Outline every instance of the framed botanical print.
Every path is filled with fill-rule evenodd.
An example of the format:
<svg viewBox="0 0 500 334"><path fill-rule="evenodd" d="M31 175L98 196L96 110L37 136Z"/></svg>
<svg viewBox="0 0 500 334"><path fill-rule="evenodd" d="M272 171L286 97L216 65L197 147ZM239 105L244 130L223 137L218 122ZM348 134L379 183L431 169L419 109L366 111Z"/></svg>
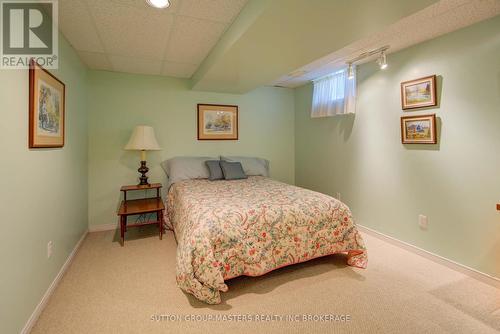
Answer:
<svg viewBox="0 0 500 334"><path fill-rule="evenodd" d="M238 140L238 106L230 105L198 104L197 109L198 115L197 113L198 140Z"/></svg>
<svg viewBox="0 0 500 334"><path fill-rule="evenodd" d="M401 128L402 144L437 144L436 118L435 114L429 114L431 115L411 116L401 117Z"/></svg>
<svg viewBox="0 0 500 334"><path fill-rule="evenodd" d="M29 148L55 148L64 146L65 126L65 86L66 85L31 59L29 71Z"/></svg>
<svg viewBox="0 0 500 334"><path fill-rule="evenodd" d="M425 107L436 106L437 102L436 75L430 76L413 80L404 82L401 83L401 95L402 109L404 110Z"/></svg>

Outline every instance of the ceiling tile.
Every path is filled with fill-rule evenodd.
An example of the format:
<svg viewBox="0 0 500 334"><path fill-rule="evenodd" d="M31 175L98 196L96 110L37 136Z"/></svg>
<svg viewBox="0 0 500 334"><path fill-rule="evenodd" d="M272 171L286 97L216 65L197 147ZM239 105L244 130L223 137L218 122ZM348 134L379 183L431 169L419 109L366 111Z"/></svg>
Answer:
<svg viewBox="0 0 500 334"><path fill-rule="evenodd" d="M106 54L102 53L89 52L83 51L77 51L80 58L90 69L101 70L113 70L112 66L108 59Z"/></svg>
<svg viewBox="0 0 500 334"><path fill-rule="evenodd" d="M170 12L151 8L141 9L133 6L125 5L121 5L111 2L107 2L100 0L87 0L91 11L95 20L98 32L103 42L106 52L112 54L130 57L136 57L160 60L163 59L173 20Z"/></svg>
<svg viewBox="0 0 500 334"><path fill-rule="evenodd" d="M126 72L154 74L186 78L191 77L201 62L217 42L224 31L246 4L247 0L171 0L171 6L166 9L157 9L147 5L145 0L59 0L60 20L60 28L62 32L78 52L83 62L91 69L113 70Z"/></svg>
<svg viewBox="0 0 500 334"><path fill-rule="evenodd" d="M239 13L248 0L182 0L180 7L179 14L196 18L206 19L226 23L230 23Z"/></svg>
<svg viewBox="0 0 500 334"><path fill-rule="evenodd" d="M167 61L186 63L197 64L201 62L216 43L226 28L226 25L220 23L180 16L176 18L171 39L168 46L166 56Z"/></svg>
<svg viewBox="0 0 500 334"><path fill-rule="evenodd" d="M114 71L121 72L141 74L156 75L160 75L162 67L162 61L149 59L134 58L111 55L109 58Z"/></svg>
<svg viewBox="0 0 500 334"><path fill-rule="evenodd" d="M102 46L91 16L88 11L85 2L82 0L59 0L59 27L63 34L75 49L96 52L103 52L104 50Z"/></svg>
<svg viewBox="0 0 500 334"><path fill-rule="evenodd" d="M190 78L199 66L197 65L182 63L170 62L166 61L163 65L162 73L160 74L167 76L177 77L180 78Z"/></svg>

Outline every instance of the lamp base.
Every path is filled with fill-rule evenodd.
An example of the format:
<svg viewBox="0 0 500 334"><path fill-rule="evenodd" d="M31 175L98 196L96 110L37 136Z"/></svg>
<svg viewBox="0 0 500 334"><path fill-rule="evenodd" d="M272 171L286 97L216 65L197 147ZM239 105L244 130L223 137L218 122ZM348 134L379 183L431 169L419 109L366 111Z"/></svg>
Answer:
<svg viewBox="0 0 500 334"><path fill-rule="evenodd" d="M140 181L139 185L149 185L148 180L148 176L147 178L146 174L149 170L149 169L146 165L146 161L142 160L144 161L141 161L141 165L138 171L141 175L139 179Z"/></svg>

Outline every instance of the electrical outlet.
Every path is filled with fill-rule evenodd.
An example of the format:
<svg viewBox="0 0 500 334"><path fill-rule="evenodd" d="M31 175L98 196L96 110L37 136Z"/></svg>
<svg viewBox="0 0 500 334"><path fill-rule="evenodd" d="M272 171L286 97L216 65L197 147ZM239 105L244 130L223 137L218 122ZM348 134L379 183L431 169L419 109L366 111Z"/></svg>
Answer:
<svg viewBox="0 0 500 334"><path fill-rule="evenodd" d="M427 230L428 226L428 220L427 216L421 214L420 216L419 214L418 221L419 227L423 230Z"/></svg>
<svg viewBox="0 0 500 334"><path fill-rule="evenodd" d="M336 197L340 202L341 199L341 193L339 192L337 192Z"/></svg>
<svg viewBox="0 0 500 334"><path fill-rule="evenodd" d="M50 258L52 256L53 248L53 242L51 241L49 241L47 245L47 258Z"/></svg>

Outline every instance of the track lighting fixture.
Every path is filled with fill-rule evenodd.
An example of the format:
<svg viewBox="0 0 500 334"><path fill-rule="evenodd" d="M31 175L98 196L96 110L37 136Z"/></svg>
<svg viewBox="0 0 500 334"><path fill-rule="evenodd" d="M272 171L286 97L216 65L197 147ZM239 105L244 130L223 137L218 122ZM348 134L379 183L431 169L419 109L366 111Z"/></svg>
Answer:
<svg viewBox="0 0 500 334"><path fill-rule="evenodd" d="M382 47L362 53L358 56L347 61L346 63L348 66L348 78L350 79L354 78L354 70L353 65L354 63L373 56L378 55L377 63L382 71L388 67L386 52L391 46L387 45Z"/></svg>
<svg viewBox="0 0 500 334"><path fill-rule="evenodd" d="M386 55L385 50L382 50L378 59L378 64L380 68L381 69L383 70L387 68L388 67Z"/></svg>
<svg viewBox="0 0 500 334"><path fill-rule="evenodd" d="M352 63L348 63L348 79L350 79L350 80L354 78L354 71Z"/></svg>

